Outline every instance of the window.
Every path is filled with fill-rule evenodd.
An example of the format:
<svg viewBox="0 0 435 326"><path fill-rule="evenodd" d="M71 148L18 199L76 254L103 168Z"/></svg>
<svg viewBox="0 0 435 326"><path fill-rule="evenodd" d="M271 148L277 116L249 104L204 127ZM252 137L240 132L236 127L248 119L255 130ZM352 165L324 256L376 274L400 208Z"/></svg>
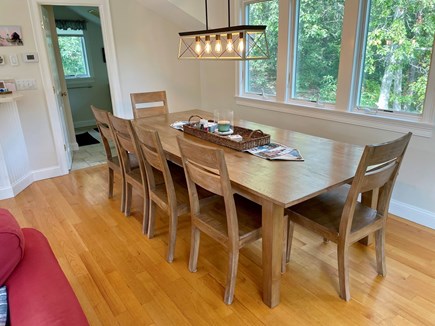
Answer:
<svg viewBox="0 0 435 326"><path fill-rule="evenodd" d="M59 45L65 77L66 79L81 78L90 78L90 72L86 49L85 39L83 30L73 30L69 29L67 30L57 29Z"/></svg>
<svg viewBox="0 0 435 326"><path fill-rule="evenodd" d="M246 93L252 93L262 95L270 95L274 96L276 92L277 60L278 36L278 0L268 0L270 1L257 2L246 5L246 22L250 25L267 25L267 34L270 59L264 60L246 61L246 82L245 89Z"/></svg>
<svg viewBox="0 0 435 326"><path fill-rule="evenodd" d="M325 0L321 2L313 0L299 0L299 13L297 21L297 40L295 64L295 68L292 89L292 98L318 102L318 101L335 103L340 54L341 36L344 8L344 0Z"/></svg>
<svg viewBox="0 0 435 326"><path fill-rule="evenodd" d="M412 131L427 135L435 121L435 66L435 54L433 50L435 29L435 0L357 0L353 1L333 0L240 0L243 6L242 24L267 24L266 32L270 49L270 59L241 63L240 96L237 103L281 111L286 110L300 115L321 117L328 120L339 119L353 124L378 127L387 121L398 128L389 130L403 130L403 121L408 121ZM258 95L269 95L268 102L275 101L275 104L260 102L264 99ZM386 119L375 121L379 115ZM326 105L312 104L320 101Z"/></svg>
<svg viewBox="0 0 435 326"><path fill-rule="evenodd" d="M371 5L369 9L369 22L366 35L364 68L362 73L358 105L362 107L419 114L423 113L423 106L426 92L435 28L435 1L418 0L412 1L398 0L394 1L378 0L371 0Z"/></svg>

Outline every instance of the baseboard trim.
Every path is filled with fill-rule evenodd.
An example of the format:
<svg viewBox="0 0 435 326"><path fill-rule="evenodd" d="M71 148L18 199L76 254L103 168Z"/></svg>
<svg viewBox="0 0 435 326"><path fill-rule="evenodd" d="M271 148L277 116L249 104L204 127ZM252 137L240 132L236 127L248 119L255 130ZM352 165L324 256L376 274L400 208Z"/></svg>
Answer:
<svg viewBox="0 0 435 326"><path fill-rule="evenodd" d="M0 189L0 200L14 197L34 182L39 180L51 178L64 175L64 174L59 166L55 166L49 168L38 170L32 171L28 173L28 174L17 181L9 187L4 188Z"/></svg>
<svg viewBox="0 0 435 326"><path fill-rule="evenodd" d="M72 151L78 151L79 149L78 143L76 142L72 143L70 143L70 147Z"/></svg>
<svg viewBox="0 0 435 326"><path fill-rule="evenodd" d="M422 209L418 207L394 200L391 200L389 209L389 213L398 216L402 218L433 229L435 229L435 213L427 210Z"/></svg>
<svg viewBox="0 0 435 326"><path fill-rule="evenodd" d="M69 173L62 173L62 169L58 166L54 166L48 168L37 170L32 171L34 181L36 181L51 178L61 176Z"/></svg>
<svg viewBox="0 0 435 326"><path fill-rule="evenodd" d="M92 127L96 125L96 121L94 120L85 120L81 121L75 121L74 124L74 128Z"/></svg>
<svg viewBox="0 0 435 326"><path fill-rule="evenodd" d="M4 188L0 190L0 200L2 199L6 199L14 197L34 182L32 173L29 173L16 181L9 187Z"/></svg>
<svg viewBox="0 0 435 326"><path fill-rule="evenodd" d="M6 199L14 197L14 195L12 187L6 187L1 189L0 190L0 200Z"/></svg>

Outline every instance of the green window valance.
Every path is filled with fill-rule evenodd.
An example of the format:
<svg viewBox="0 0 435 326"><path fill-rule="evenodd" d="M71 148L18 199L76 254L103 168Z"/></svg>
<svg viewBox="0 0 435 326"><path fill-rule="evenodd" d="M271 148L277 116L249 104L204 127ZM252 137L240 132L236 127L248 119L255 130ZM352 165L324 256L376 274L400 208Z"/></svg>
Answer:
<svg viewBox="0 0 435 326"><path fill-rule="evenodd" d="M69 30L67 29L76 30L85 30L87 29L86 22L85 20L65 20L57 19L55 20L56 28L58 28L64 30Z"/></svg>

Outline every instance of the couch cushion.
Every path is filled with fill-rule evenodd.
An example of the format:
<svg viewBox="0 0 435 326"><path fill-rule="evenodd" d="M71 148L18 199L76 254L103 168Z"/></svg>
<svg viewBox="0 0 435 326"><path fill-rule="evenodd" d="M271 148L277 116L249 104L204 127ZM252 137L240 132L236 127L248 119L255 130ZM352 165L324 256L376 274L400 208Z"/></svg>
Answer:
<svg viewBox="0 0 435 326"><path fill-rule="evenodd" d="M2 286L21 260L24 254L24 237L21 229L16 220L8 210L0 208L0 286Z"/></svg>
<svg viewBox="0 0 435 326"><path fill-rule="evenodd" d="M25 253L23 259L9 278L6 283L8 289L9 309L9 313L11 325L28 326L74 326L89 325L81 307L52 250L47 240L43 234L37 230L28 228L22 229L26 242Z"/></svg>

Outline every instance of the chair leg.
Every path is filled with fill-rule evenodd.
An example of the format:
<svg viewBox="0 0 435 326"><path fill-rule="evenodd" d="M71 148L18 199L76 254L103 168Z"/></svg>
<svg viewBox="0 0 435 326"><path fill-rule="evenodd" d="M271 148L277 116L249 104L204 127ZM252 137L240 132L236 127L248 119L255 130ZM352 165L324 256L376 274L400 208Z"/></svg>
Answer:
<svg viewBox="0 0 435 326"><path fill-rule="evenodd" d="M286 263L288 263L290 259L291 249L295 223L289 219L288 224L287 240L286 257Z"/></svg>
<svg viewBox="0 0 435 326"><path fill-rule="evenodd" d="M125 208L124 212L125 216L130 216L131 212L132 191L132 185L127 183L126 186L125 204Z"/></svg>
<svg viewBox="0 0 435 326"><path fill-rule="evenodd" d="M281 273L285 273L286 271L287 258L287 254L288 234L288 221L289 219L287 214L286 216L285 214L283 224L284 222L283 233L283 249L282 256L281 269Z"/></svg>
<svg viewBox="0 0 435 326"><path fill-rule="evenodd" d="M123 176L122 178L122 184L121 201L121 211L124 212L125 212L126 207L126 184Z"/></svg>
<svg viewBox="0 0 435 326"><path fill-rule="evenodd" d="M385 251L385 233L383 227L382 229L375 231L375 244L376 256L377 268L377 272L379 275L386 276L386 272Z"/></svg>
<svg viewBox="0 0 435 326"><path fill-rule="evenodd" d="M150 218L154 215L153 206L153 205L150 198L148 197L149 198L144 198L144 212L143 218L142 233L147 235L148 237ZM147 202L146 204L145 202L146 200ZM145 213L146 211L146 215Z"/></svg>
<svg viewBox="0 0 435 326"><path fill-rule="evenodd" d="M323 237L323 242L324 244L328 244L329 243L329 239L328 239L325 237Z"/></svg>
<svg viewBox="0 0 435 326"><path fill-rule="evenodd" d="M171 211L169 218L169 238L168 249L167 260L168 262L172 262L174 258L175 248L176 242L176 238L178 219L178 213L176 208L172 210Z"/></svg>
<svg viewBox="0 0 435 326"><path fill-rule="evenodd" d="M340 297L346 301L350 301L349 273L348 258L348 249L349 247L345 244L341 244L339 243L337 247L338 268L339 284Z"/></svg>
<svg viewBox="0 0 435 326"><path fill-rule="evenodd" d="M156 205L151 199L149 202L148 227L147 225L147 237L150 239L154 237L155 223L155 219Z"/></svg>
<svg viewBox="0 0 435 326"><path fill-rule="evenodd" d="M236 249L231 249L229 253L229 267L227 277L227 281L224 298L224 302L227 304L232 304L234 296L236 281L238 264L239 252L238 248Z"/></svg>
<svg viewBox="0 0 435 326"><path fill-rule="evenodd" d="M200 230L193 225L192 224L191 231L191 246L190 250L189 267L189 271L192 272L196 272L197 270L197 266L199 250L200 236Z"/></svg>
<svg viewBox="0 0 435 326"><path fill-rule="evenodd" d="M108 198L112 198L113 197L114 179L114 173L113 169L109 168L108 171L108 181L109 185L108 194Z"/></svg>

